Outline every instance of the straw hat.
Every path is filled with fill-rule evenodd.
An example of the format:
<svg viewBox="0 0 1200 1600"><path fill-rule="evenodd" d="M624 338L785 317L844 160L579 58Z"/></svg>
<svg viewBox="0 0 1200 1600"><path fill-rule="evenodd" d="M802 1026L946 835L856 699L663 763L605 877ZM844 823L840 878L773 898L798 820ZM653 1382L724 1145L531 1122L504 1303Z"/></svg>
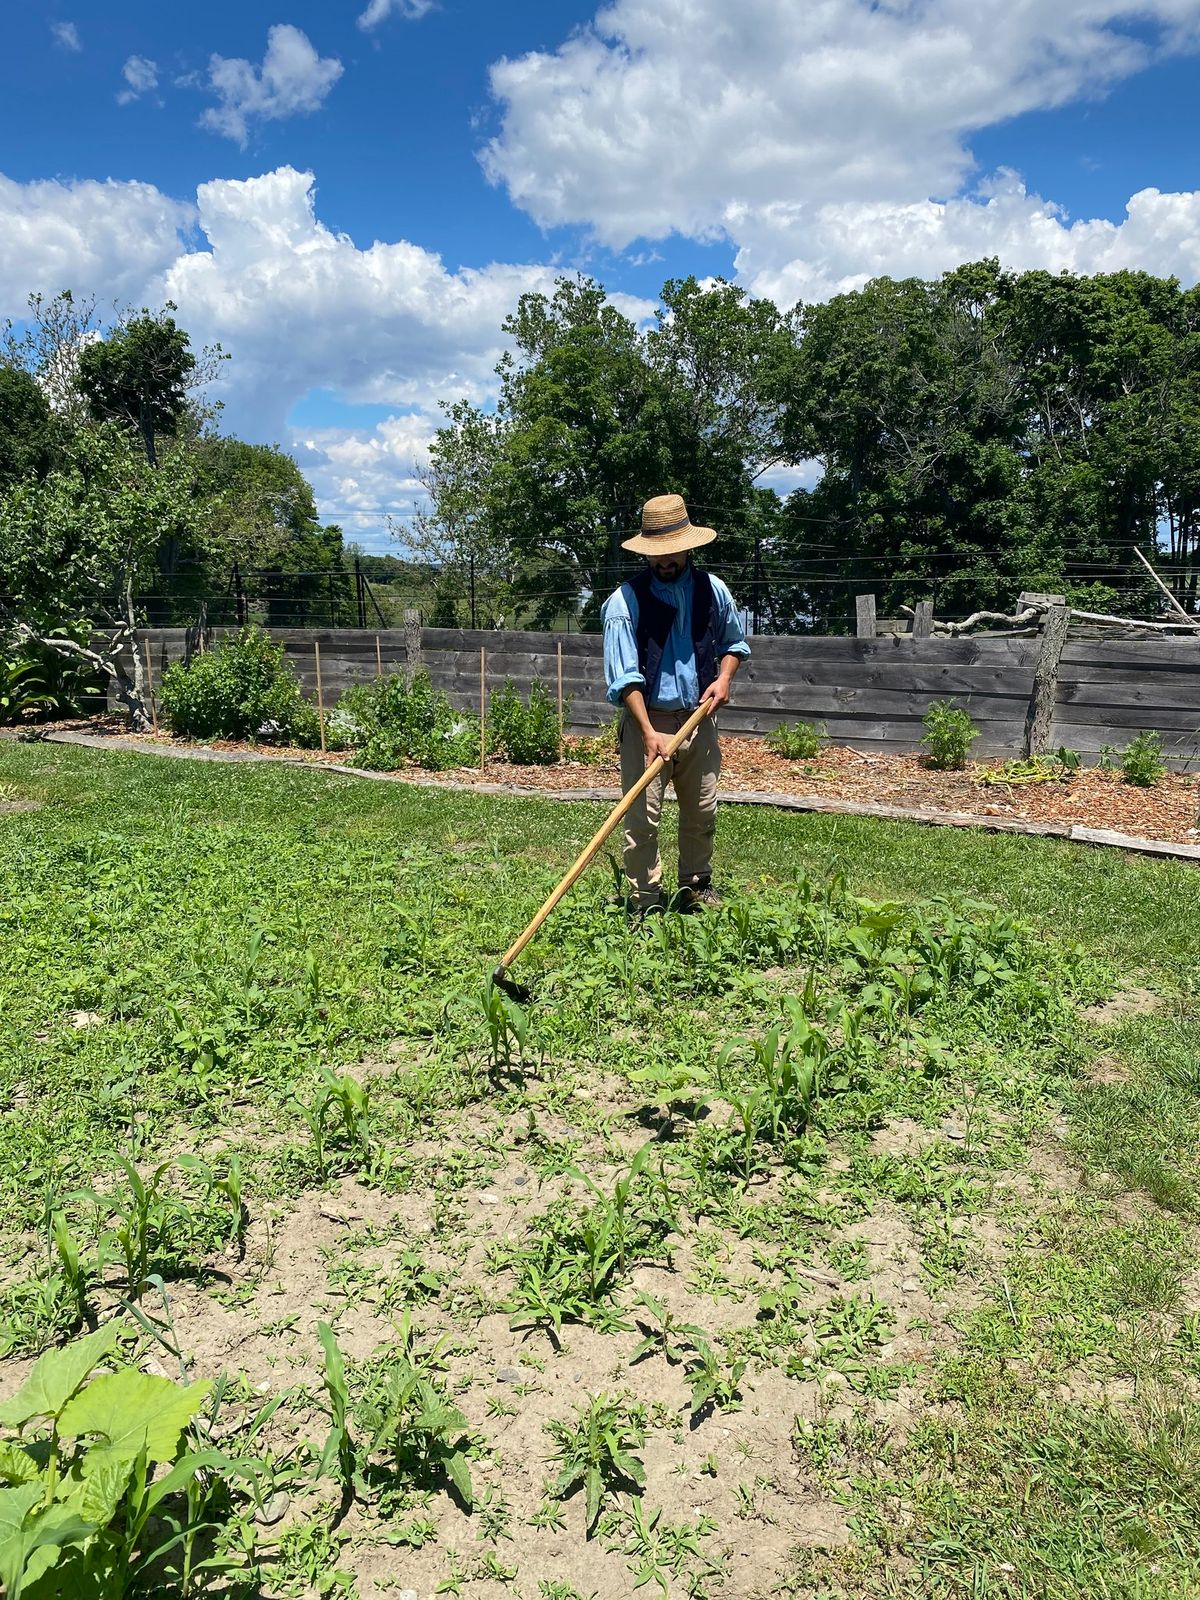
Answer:
<svg viewBox="0 0 1200 1600"><path fill-rule="evenodd" d="M652 497L643 505L640 534L622 542L622 548L651 557L673 555L710 543L716 536L715 530L692 525L684 499L676 493Z"/></svg>

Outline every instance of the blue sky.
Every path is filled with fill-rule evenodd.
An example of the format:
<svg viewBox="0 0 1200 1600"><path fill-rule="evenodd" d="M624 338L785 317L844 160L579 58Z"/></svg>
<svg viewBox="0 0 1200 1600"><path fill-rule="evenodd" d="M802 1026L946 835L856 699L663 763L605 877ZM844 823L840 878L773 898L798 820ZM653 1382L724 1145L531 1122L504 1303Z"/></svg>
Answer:
<svg viewBox="0 0 1200 1600"><path fill-rule="evenodd" d="M1136 265L1194 281L1200 272L1200 203L1194 166L1200 0L1151 0L1133 7L1103 0L823 0L616 0L604 14L582 3L380 0L214 3L205 8L60 0L10 8L0 69L0 315L18 316L28 292L66 287L129 304L175 299L196 342L218 339L232 354L221 389L229 428L291 448L314 480L323 510L371 548L388 548L384 507L413 505L440 399L489 400L502 320L522 290L550 287L557 273L579 269L599 277L632 315L647 316L666 276L720 274L783 303L824 296L883 272L932 274L975 256L998 253L1011 265L1094 271Z"/></svg>

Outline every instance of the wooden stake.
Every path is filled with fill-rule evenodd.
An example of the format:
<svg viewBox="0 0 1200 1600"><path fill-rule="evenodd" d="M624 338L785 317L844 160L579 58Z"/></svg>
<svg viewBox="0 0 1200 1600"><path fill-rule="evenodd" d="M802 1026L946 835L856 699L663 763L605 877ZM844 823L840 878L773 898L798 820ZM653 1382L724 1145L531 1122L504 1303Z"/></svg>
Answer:
<svg viewBox="0 0 1200 1600"><path fill-rule="evenodd" d="M557 645L557 703L560 740L560 751L563 741L565 732L564 723L563 668L562 642L558 640Z"/></svg>
<svg viewBox="0 0 1200 1600"><path fill-rule="evenodd" d="M158 729L157 713L155 703L153 673L151 663L150 644L148 639L144 639L143 644L148 696L151 715L152 729L157 735Z"/></svg>
<svg viewBox="0 0 1200 1600"><path fill-rule="evenodd" d="M1168 587L1160 578L1153 567L1140 550L1135 547L1134 554L1146 569L1158 587L1166 597L1172 610L1178 614L1182 620L1190 626L1200 628L1200 619L1191 616L1179 603Z"/></svg>
<svg viewBox="0 0 1200 1600"><path fill-rule="evenodd" d="M877 630L876 611L876 599L874 594L856 595L856 636L860 638L875 639Z"/></svg>
<svg viewBox="0 0 1200 1600"><path fill-rule="evenodd" d="M480 647L480 768L481 772L485 770L486 762L486 652L485 647Z"/></svg>
<svg viewBox="0 0 1200 1600"><path fill-rule="evenodd" d="M320 732L320 749L323 753L327 750L325 713L322 680L320 650L319 642L314 641L316 684Z"/></svg>

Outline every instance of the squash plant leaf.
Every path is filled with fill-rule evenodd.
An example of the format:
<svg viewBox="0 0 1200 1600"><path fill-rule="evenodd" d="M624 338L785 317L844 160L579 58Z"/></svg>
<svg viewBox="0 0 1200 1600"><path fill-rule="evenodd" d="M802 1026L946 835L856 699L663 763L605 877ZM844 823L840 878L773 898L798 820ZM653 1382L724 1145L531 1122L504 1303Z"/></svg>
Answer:
<svg viewBox="0 0 1200 1600"><path fill-rule="evenodd" d="M44 1496L44 1484L31 1483L0 1491L0 1590L12 1600L18 1600L22 1593L56 1564L64 1546L80 1542L94 1531L94 1525L83 1520L70 1508L58 1504L37 1511Z"/></svg>
<svg viewBox="0 0 1200 1600"><path fill-rule="evenodd" d="M95 1434L104 1439L104 1450L89 1453L88 1463L112 1460L133 1462L143 1449L151 1462L173 1461L184 1428L199 1410L211 1385L203 1380L182 1388L170 1380L131 1370L124 1370L100 1377L63 1409L58 1430L60 1437L73 1438Z"/></svg>
<svg viewBox="0 0 1200 1600"><path fill-rule="evenodd" d="M49 1350L39 1358L18 1393L0 1408L0 1423L19 1428L37 1416L55 1417L59 1414L91 1370L115 1347L117 1336L115 1327L109 1324L63 1348Z"/></svg>

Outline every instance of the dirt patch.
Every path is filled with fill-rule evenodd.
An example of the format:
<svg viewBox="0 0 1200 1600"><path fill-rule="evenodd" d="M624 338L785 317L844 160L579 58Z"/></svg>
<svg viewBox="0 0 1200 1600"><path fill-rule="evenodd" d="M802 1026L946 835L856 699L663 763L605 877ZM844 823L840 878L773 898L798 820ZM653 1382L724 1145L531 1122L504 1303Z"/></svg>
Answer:
<svg viewBox="0 0 1200 1600"><path fill-rule="evenodd" d="M1131 1076L1129 1066L1123 1058L1114 1052L1104 1052L1092 1061L1087 1070L1087 1078L1093 1083L1099 1085L1116 1085L1128 1082Z"/></svg>
<svg viewBox="0 0 1200 1600"><path fill-rule="evenodd" d="M1122 989L1105 1001L1082 1010L1081 1015L1088 1022L1104 1026L1117 1023L1131 1017L1149 1014L1161 1008L1164 1002L1161 996L1145 988L1131 985Z"/></svg>
<svg viewBox="0 0 1200 1600"><path fill-rule="evenodd" d="M44 802L28 799L6 799L0 798L0 816L22 814L44 809Z"/></svg>

